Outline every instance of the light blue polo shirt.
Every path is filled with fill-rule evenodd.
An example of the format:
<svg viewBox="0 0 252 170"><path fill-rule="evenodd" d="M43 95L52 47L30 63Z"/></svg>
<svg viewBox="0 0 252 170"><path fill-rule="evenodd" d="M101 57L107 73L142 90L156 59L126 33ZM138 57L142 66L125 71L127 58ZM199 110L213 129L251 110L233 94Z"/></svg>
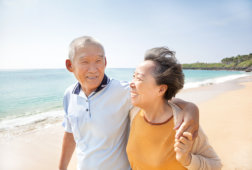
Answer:
<svg viewBox="0 0 252 170"><path fill-rule="evenodd" d="M128 82L123 82L113 79L108 79L108 81L101 90L91 93L87 98L81 89L79 83L70 86L66 91L64 97L64 110L65 112L63 125L66 132L73 133L76 144L76 149L78 161L78 170L126 170L131 169L126 154L126 149L128 130L129 120L128 113L132 106L130 99L130 88Z"/></svg>

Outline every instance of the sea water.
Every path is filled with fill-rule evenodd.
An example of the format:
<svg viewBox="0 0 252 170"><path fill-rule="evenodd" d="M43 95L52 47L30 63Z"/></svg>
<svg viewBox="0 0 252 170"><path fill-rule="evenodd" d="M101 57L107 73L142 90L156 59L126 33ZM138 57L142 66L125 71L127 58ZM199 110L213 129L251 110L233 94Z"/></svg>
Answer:
<svg viewBox="0 0 252 170"><path fill-rule="evenodd" d="M64 112L62 107L64 91L70 85L76 82L74 76L65 69L38 69L34 70L0 70L0 133L15 129L22 132L22 128L32 126L36 129L38 124L52 123L58 119L62 120ZM197 87L209 84L215 84L245 76L249 74L242 71L220 71L198 70L184 70L185 78L185 84L184 88L190 88ZM134 72L134 68L107 68L106 73L108 77L122 80L131 81Z"/></svg>

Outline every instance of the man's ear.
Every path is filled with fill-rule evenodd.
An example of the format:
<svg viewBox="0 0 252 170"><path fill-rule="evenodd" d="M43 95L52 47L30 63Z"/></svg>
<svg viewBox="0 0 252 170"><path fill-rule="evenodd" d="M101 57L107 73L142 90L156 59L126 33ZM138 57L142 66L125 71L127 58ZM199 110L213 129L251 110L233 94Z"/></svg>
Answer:
<svg viewBox="0 0 252 170"><path fill-rule="evenodd" d="M106 56L104 56L105 64L105 68L107 65L107 63Z"/></svg>
<svg viewBox="0 0 252 170"><path fill-rule="evenodd" d="M65 63L66 67L69 72L73 72L72 63L70 59L66 59Z"/></svg>

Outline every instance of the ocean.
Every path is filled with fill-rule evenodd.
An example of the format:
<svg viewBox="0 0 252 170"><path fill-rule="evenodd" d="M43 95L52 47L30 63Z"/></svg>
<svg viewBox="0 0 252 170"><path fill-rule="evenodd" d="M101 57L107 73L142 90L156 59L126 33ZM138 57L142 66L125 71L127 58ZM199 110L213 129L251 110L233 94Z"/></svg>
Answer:
<svg viewBox="0 0 252 170"><path fill-rule="evenodd" d="M0 134L9 135L11 131L17 134L21 134L27 131L40 128L62 120L63 114L63 109L62 105L64 90L70 85L76 82L74 76L65 69L38 69L34 70L0 70ZM240 71L226 71L192 70L183 70L185 75L185 84L184 88L192 88L210 84L214 84L246 76L251 74ZM134 70L133 68L106 68L106 74L111 78L122 80L131 81Z"/></svg>

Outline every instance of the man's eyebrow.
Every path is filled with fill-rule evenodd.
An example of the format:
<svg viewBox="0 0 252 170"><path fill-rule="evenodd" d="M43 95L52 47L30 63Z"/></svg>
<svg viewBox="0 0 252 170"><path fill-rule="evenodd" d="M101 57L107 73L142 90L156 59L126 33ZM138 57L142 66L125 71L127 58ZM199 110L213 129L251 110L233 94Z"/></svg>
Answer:
<svg viewBox="0 0 252 170"><path fill-rule="evenodd" d="M82 59L86 57L87 56L83 55L78 58Z"/></svg>
<svg viewBox="0 0 252 170"><path fill-rule="evenodd" d="M79 57L81 59L86 57L85 54ZM100 55L96 55L99 57L104 58L104 57L101 53Z"/></svg>
<svg viewBox="0 0 252 170"><path fill-rule="evenodd" d="M103 54L101 54L97 56L104 58L105 56Z"/></svg>

